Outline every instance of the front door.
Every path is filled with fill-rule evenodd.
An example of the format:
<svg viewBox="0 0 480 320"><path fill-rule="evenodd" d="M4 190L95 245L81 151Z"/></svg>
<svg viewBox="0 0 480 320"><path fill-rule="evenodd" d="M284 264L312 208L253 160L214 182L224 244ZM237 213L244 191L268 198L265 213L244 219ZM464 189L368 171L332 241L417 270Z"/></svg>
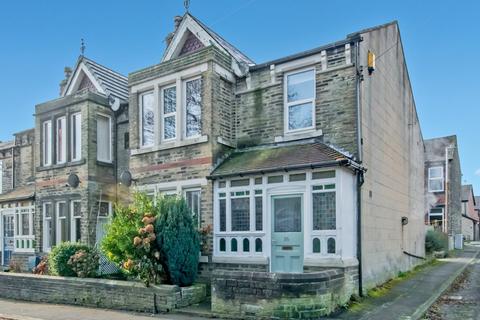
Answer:
<svg viewBox="0 0 480 320"><path fill-rule="evenodd" d="M5 214L2 216L3 222L3 251L2 264L6 267L10 261L11 255L14 249L14 214Z"/></svg>
<svg viewBox="0 0 480 320"><path fill-rule="evenodd" d="M272 196L272 251L271 272L294 272L299 273L303 272L303 197L300 193L293 195Z"/></svg>

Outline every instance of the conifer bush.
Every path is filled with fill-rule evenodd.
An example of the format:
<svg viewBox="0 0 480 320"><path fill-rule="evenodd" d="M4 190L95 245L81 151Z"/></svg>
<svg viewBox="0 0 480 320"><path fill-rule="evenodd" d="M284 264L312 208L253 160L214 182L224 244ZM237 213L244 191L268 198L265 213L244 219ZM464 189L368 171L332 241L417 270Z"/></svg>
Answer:
<svg viewBox="0 0 480 320"><path fill-rule="evenodd" d="M169 282L181 286L187 286L193 283L197 275L200 249L200 237L193 220L191 210L189 209L185 200L178 198L164 198L158 204L158 208L161 213L156 220L155 230L157 230L156 242L160 253L160 260Z"/></svg>

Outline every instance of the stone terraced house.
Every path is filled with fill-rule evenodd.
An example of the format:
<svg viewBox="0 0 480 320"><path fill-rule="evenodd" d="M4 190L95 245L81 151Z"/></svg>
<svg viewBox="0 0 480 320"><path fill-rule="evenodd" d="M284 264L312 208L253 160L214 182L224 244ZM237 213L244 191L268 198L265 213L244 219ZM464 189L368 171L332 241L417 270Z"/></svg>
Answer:
<svg viewBox="0 0 480 320"><path fill-rule="evenodd" d="M475 209L476 205L476 199L472 185L462 185L462 234L465 240L470 241L477 241L480 239L479 228L479 222L480 220L477 212Z"/></svg>
<svg viewBox="0 0 480 320"><path fill-rule="evenodd" d="M33 245L31 255L40 255L61 241L72 240L95 245L102 236L102 225L107 222L115 202L127 199L131 191L138 190L151 195L179 195L186 199L201 228L212 229L208 245L201 252L200 280L212 282L212 308L220 317L235 313L246 316L269 316L287 311L278 307L285 299L313 314L324 314L363 289L372 287L416 265L424 254L424 146L397 22L393 22L347 35L343 40L268 62L256 63L192 15L175 18L175 30L167 36L167 46L160 63L131 73L125 77L81 55L73 71L66 70L66 78L62 83L61 98L36 105L34 134L31 143L34 193L29 194L31 213L29 232ZM12 167L12 152L21 146L0 145L0 160L5 168ZM12 178L4 173L4 187Z"/></svg>

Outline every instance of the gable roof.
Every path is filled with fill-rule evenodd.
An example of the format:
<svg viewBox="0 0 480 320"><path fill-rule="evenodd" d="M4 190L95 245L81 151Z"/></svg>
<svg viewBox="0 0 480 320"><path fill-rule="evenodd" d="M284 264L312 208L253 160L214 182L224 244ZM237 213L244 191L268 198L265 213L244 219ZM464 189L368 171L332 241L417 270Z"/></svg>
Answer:
<svg viewBox="0 0 480 320"><path fill-rule="evenodd" d="M323 167L332 167L340 165L345 161L351 160L350 156L338 150L331 146L315 141L316 142L290 144L284 145L275 145L250 148L236 151L233 153L213 171L210 177L214 178L227 176L251 174L300 169L304 168Z"/></svg>
<svg viewBox="0 0 480 320"><path fill-rule="evenodd" d="M181 50L188 30L192 33L202 42L204 46L215 45L234 59L238 64L255 65L254 61L249 58L239 50L215 32L189 13L185 13L179 26L175 31L172 39L166 49L161 62L167 61L177 56Z"/></svg>
<svg viewBox="0 0 480 320"><path fill-rule="evenodd" d="M80 55L73 72L68 80L67 84L62 92L62 97L74 93L81 84L85 77L88 77L88 79L95 88L97 92L106 96L112 95L124 101L128 101L128 78L125 76L90 59Z"/></svg>

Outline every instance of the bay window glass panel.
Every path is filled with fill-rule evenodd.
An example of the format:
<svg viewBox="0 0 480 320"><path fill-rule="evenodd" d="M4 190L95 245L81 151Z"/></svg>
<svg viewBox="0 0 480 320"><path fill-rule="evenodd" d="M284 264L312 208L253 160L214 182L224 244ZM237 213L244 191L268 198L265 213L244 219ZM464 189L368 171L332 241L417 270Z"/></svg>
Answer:
<svg viewBox="0 0 480 320"><path fill-rule="evenodd" d="M250 231L250 198L232 198L231 201L231 231Z"/></svg>
<svg viewBox="0 0 480 320"><path fill-rule="evenodd" d="M255 230L258 231L262 231L263 229L263 198L261 197L255 197Z"/></svg>
<svg viewBox="0 0 480 320"><path fill-rule="evenodd" d="M323 193L312 193L313 205L313 230L336 230L336 209L335 192L327 192Z"/></svg>
<svg viewBox="0 0 480 320"><path fill-rule="evenodd" d="M72 223L71 232L71 241L74 242L80 242L81 238L81 202L79 201L73 201L71 205L71 225Z"/></svg>
<svg viewBox="0 0 480 320"><path fill-rule="evenodd" d="M27 236L25 235L30 235L30 223L29 214L27 213L23 213L19 216L21 216L21 219L22 235Z"/></svg>
<svg viewBox="0 0 480 320"><path fill-rule="evenodd" d="M110 117L102 115L98 115L97 120L97 160L107 162L112 162L111 155L111 121Z"/></svg>
<svg viewBox="0 0 480 320"><path fill-rule="evenodd" d="M62 117L57 119L56 124L56 159L57 163L65 163L66 161L66 117Z"/></svg>
<svg viewBox="0 0 480 320"><path fill-rule="evenodd" d="M68 241L67 217L67 210L66 203L64 202L60 202L58 203L57 204L57 227L56 231L57 235L57 243Z"/></svg>
<svg viewBox="0 0 480 320"><path fill-rule="evenodd" d="M192 212L192 215L195 223L200 224L200 207L201 191L199 190L188 190L186 191L185 192L185 198L188 206Z"/></svg>
<svg viewBox="0 0 480 320"><path fill-rule="evenodd" d="M290 106L288 108L288 122L289 130L296 130L313 126L313 117L312 113L313 103L309 102L307 103Z"/></svg>
<svg viewBox="0 0 480 320"><path fill-rule="evenodd" d="M51 121L46 121L43 123L42 130L43 130L42 137L42 141L43 165L48 166L46 165L51 165L52 159L52 123Z"/></svg>
<svg viewBox="0 0 480 320"><path fill-rule="evenodd" d="M141 142L142 146L150 146L154 144L154 125L155 121L154 112L154 96L153 92L142 94L141 99L141 124L142 122L141 131Z"/></svg>
<svg viewBox="0 0 480 320"><path fill-rule="evenodd" d="M176 91L176 87L170 87L163 90L163 138L167 140L170 139L174 139L176 136L176 97L177 99Z"/></svg>
<svg viewBox="0 0 480 320"><path fill-rule="evenodd" d="M71 157L72 161L77 161L81 159L81 146L82 142L81 135L81 113L77 113L72 115L71 120Z"/></svg>
<svg viewBox="0 0 480 320"><path fill-rule="evenodd" d="M186 117L185 122L185 137L192 137L197 136L201 134L201 115L202 111L201 104L201 87L202 83L201 79L193 79L185 82L185 113Z"/></svg>
<svg viewBox="0 0 480 320"><path fill-rule="evenodd" d="M302 197L290 197L280 198L274 199L274 218L274 232L301 232L301 226L302 204L301 206Z"/></svg>
<svg viewBox="0 0 480 320"><path fill-rule="evenodd" d="M219 202L220 224L220 231L226 231L226 199L220 199Z"/></svg>
<svg viewBox="0 0 480 320"><path fill-rule="evenodd" d="M43 227L43 250L48 251L49 251L51 247L55 244L54 238L53 223L53 207L52 203L44 203L43 206L43 216L44 220Z"/></svg>

